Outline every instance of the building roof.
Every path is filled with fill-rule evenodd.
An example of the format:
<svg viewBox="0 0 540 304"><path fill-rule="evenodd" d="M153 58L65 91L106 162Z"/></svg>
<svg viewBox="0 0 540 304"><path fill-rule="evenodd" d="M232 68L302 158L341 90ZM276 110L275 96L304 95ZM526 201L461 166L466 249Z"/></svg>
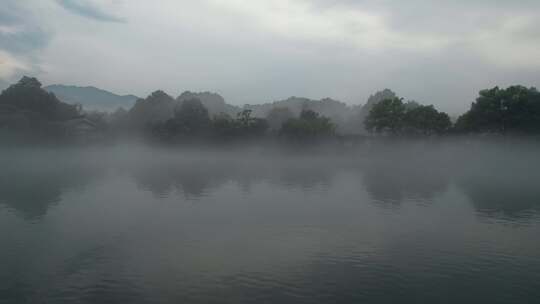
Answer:
<svg viewBox="0 0 540 304"><path fill-rule="evenodd" d="M83 117L81 117L79 118L71 119L64 122L64 126L68 127L69 128L73 128L78 126L83 125L89 126L93 128L97 128L97 125L91 121Z"/></svg>

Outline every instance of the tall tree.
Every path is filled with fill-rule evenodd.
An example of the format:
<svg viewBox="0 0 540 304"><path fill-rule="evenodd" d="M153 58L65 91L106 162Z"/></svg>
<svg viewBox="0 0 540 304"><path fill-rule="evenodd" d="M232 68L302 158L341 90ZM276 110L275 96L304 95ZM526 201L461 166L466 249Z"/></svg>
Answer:
<svg viewBox="0 0 540 304"><path fill-rule="evenodd" d="M360 107L358 113L353 114L351 119L348 124L348 128L357 132L364 133L367 129L365 128L365 124L366 120L369 115L372 108L378 103L384 100L389 99L397 98L396 93L389 89L386 89L379 91L374 94L370 95L368 99L364 105Z"/></svg>
<svg viewBox="0 0 540 304"><path fill-rule="evenodd" d="M498 87L480 91L479 96L471 106L470 110L461 116L456 123L456 129L460 131L467 132L501 133L540 133L540 94L537 89L520 86L511 86L506 89L502 89Z"/></svg>
<svg viewBox="0 0 540 304"><path fill-rule="evenodd" d="M404 116L404 128L407 133L415 135L423 135L427 136L435 134L441 134L449 130L452 125L450 118L446 113L437 111L433 105L426 106L422 105L416 105L416 106L407 110Z"/></svg>
<svg viewBox="0 0 540 304"><path fill-rule="evenodd" d="M401 132L402 128L406 109L402 98L396 98L385 99L375 104L370 111L365 121L365 127L369 132L397 134Z"/></svg>

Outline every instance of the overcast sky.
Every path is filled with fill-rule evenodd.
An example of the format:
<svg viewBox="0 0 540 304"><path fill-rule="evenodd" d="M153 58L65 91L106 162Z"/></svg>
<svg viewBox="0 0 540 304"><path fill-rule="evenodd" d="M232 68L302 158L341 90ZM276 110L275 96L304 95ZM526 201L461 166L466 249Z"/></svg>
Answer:
<svg viewBox="0 0 540 304"><path fill-rule="evenodd" d="M260 103L296 96L315 98L330 97L352 104L364 103L369 94L384 88L391 88L404 98L435 105L446 111L458 113L466 109L481 88L518 84L540 86L540 0L456 0L450 1L406 0L193 0L1 0L0 11L0 88L24 75L36 76L45 84L92 85L118 93L144 96L159 88L175 96L185 90L206 90L219 92L232 104Z"/></svg>

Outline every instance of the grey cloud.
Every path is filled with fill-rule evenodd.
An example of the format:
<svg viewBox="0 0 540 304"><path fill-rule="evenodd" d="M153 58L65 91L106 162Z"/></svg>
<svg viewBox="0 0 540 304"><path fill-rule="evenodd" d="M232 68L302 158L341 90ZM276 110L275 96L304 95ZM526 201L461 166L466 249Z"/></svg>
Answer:
<svg viewBox="0 0 540 304"><path fill-rule="evenodd" d="M413 44L440 37L457 38L433 47L402 48L383 43L374 50L362 46L362 35L346 25L335 30L348 32L335 39L311 38L310 28L292 23L290 31L298 30L298 35L289 35L256 24L253 18L242 18L244 14L260 13L255 5L237 13L227 9L234 3L241 7L242 1L233 1L222 6L208 5L216 1L160 1L160 5L145 0L124 6L122 15L131 22L117 26L116 10L103 8L95 3L113 3L105 7L115 7L115 1L79 0L49 0L51 10L37 18L16 9L26 1L3 0L0 9L0 25L21 26L21 32L0 35L0 48L18 56L34 54L45 72L36 75L44 82L61 82L80 85L93 85L115 91L144 95L160 87L175 95L184 90L218 91L234 104L257 103L283 99L293 95L317 99L328 96L350 103L363 103L369 94L388 86L406 98L434 104L452 113L459 113L467 108L481 89L497 85L504 86L517 83L538 86L540 63L527 63L535 60L534 48L538 43L540 27L533 17L540 14L540 1L520 1L519 5L512 1L482 0L475 1L381 0L289 0L288 4L311 1L315 26L336 23L335 15L324 11L338 8L337 12L347 17L347 10L357 10L384 17L383 31ZM278 23L290 15L271 12L269 21ZM518 22L517 26L503 29L506 16ZM82 22L71 13L105 22ZM485 36L471 35L476 30L488 31ZM48 45L53 33L58 38ZM358 45L349 42L358 37Z"/></svg>
<svg viewBox="0 0 540 304"><path fill-rule="evenodd" d="M15 29L14 33L4 32L0 31L0 49L18 54L24 54L43 47L47 44L51 37L51 33L42 28L34 19L31 13L23 9L16 1L6 0L7 1L0 6L0 26Z"/></svg>
<svg viewBox="0 0 540 304"><path fill-rule="evenodd" d="M82 0L57 0L58 3L67 10L78 15L88 18L100 21L111 22L123 22L126 21L105 11L94 4L88 1Z"/></svg>
<svg viewBox="0 0 540 304"><path fill-rule="evenodd" d="M26 29L18 33L11 34L7 33L0 33L0 49L8 51L15 54L22 55L27 54L45 47L50 40L52 35L49 33L38 27L34 27L32 28Z"/></svg>
<svg viewBox="0 0 540 304"><path fill-rule="evenodd" d="M13 0L4 0L0 8L0 51L7 53L11 57L15 56L24 69L16 68L7 73L7 75L12 74L12 79L6 79L12 81L24 73L32 74L40 72L39 63L39 51L44 49L48 44L52 38L52 32L45 27L39 20L32 11L27 8L21 1ZM0 84L0 88L8 86L5 79ZM3 73L5 78L6 73Z"/></svg>
<svg viewBox="0 0 540 304"><path fill-rule="evenodd" d="M434 32L442 34L461 34L480 29L493 27L499 24L504 16L520 14L533 14L540 17L540 1L534 0L520 0L519 2L506 0L442 0L438 1L428 0L381 0L377 1L369 0L310 0L314 7L323 10L334 7L344 7L351 10L360 9L384 14L388 17L386 21L393 30L407 32L417 31L422 32Z"/></svg>

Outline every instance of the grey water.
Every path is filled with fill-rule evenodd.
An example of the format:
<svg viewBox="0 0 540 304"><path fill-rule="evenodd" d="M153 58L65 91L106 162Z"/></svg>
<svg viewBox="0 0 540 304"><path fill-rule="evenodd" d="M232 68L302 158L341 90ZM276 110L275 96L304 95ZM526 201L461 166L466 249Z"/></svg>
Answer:
<svg viewBox="0 0 540 304"><path fill-rule="evenodd" d="M538 303L540 299L540 164L538 147L495 146L470 144L399 146L346 154L324 153L277 153L267 150L221 152L135 147L4 149L0 153L0 303Z"/></svg>

